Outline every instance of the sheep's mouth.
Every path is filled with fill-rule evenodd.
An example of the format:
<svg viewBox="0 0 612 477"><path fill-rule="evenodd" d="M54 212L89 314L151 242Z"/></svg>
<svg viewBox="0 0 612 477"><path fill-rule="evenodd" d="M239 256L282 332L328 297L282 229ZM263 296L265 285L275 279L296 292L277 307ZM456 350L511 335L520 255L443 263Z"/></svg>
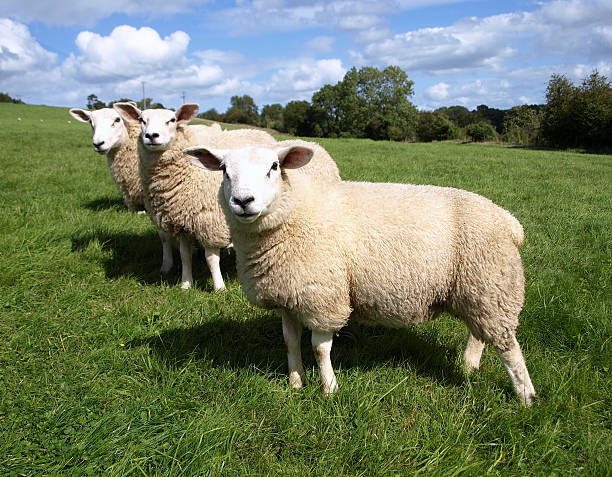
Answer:
<svg viewBox="0 0 612 477"><path fill-rule="evenodd" d="M239 222L246 223L251 223L258 219L260 215L260 213L252 213L245 212L238 214L236 213L234 214Z"/></svg>

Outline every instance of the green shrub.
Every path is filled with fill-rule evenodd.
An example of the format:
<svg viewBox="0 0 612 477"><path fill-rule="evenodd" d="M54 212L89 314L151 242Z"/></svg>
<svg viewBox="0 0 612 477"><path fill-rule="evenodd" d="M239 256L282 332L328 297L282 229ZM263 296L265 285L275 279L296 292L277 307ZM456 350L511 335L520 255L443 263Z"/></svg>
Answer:
<svg viewBox="0 0 612 477"><path fill-rule="evenodd" d="M497 135L492 125L483 121L479 121L481 122L474 123L467 126L465 132L466 134L472 141L477 142L494 141L497 139Z"/></svg>

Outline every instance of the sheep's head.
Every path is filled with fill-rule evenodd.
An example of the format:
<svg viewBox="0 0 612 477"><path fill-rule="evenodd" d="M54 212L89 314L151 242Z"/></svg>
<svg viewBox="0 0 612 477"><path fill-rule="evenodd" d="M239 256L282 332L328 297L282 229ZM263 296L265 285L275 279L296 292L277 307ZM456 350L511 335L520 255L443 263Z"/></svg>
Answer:
<svg viewBox="0 0 612 477"><path fill-rule="evenodd" d="M108 108L91 111L76 108L72 108L69 112L72 117L81 122L89 123L92 129L93 136L92 143L94 150L101 154L108 152L111 149L118 145L125 132L125 127L119 115L114 109Z"/></svg>
<svg viewBox="0 0 612 477"><path fill-rule="evenodd" d="M163 109L147 109L142 111L132 104L128 103L115 103L114 107L126 121L134 123L140 122L142 130L141 137L145 148L154 151L162 151L170 148L176 138L177 129L181 124L186 123L195 118L199 109L199 105L192 103L187 103L183 105L175 112L171 110Z"/></svg>
<svg viewBox="0 0 612 477"><path fill-rule="evenodd" d="M240 223L252 223L269 214L274 208L275 202L282 193L282 186L285 176L281 173L283 169L295 169L308 164L314 152L309 147L295 146L284 148L261 148L249 147L238 149L220 150L197 146L182 151L195 166L215 171L223 171L223 189L225 200L230 210Z"/></svg>

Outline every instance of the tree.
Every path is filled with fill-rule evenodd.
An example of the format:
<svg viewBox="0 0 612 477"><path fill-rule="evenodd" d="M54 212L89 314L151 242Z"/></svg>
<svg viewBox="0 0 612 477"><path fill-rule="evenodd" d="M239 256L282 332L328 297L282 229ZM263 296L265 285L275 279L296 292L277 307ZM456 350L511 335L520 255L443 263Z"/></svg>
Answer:
<svg viewBox="0 0 612 477"><path fill-rule="evenodd" d="M98 97L94 94L90 94L87 98L87 109L91 110L95 110L99 109L106 108L106 104L98 99Z"/></svg>
<svg viewBox="0 0 612 477"><path fill-rule="evenodd" d="M578 89L578 94L572 110L580 140L581 145L588 148L608 146L612 144L612 88L606 77L595 71L584 79Z"/></svg>
<svg viewBox="0 0 612 477"><path fill-rule="evenodd" d="M202 113L201 112L198 116L199 118L206 119L214 121L223 121L223 115L217 112L216 108L212 108Z"/></svg>
<svg viewBox="0 0 612 477"><path fill-rule="evenodd" d="M283 114L284 110L282 105L277 103L278 104L266 105L262 108L261 117L261 125L265 127L279 130L283 130Z"/></svg>
<svg viewBox="0 0 612 477"><path fill-rule="evenodd" d="M291 101L286 106L283 113L283 130L293 135L308 136L313 135L310 121L311 113L311 105L306 101Z"/></svg>
<svg viewBox="0 0 612 477"><path fill-rule="evenodd" d="M232 96L230 101L231 103L225 114L225 121L232 123L241 123L254 125L258 125L259 121L258 108L253 99L247 95L241 96Z"/></svg>
<svg viewBox="0 0 612 477"><path fill-rule="evenodd" d="M456 106L446 107L442 107L434 111L444 114L456 125L461 128L464 128L468 125L478 120L478 116L473 112L469 111L466 107L457 105Z"/></svg>
<svg viewBox="0 0 612 477"><path fill-rule="evenodd" d="M546 92L546 97L547 101L542 122L542 134L549 144L556 147L576 146L577 138L575 134L575 126L572 119L572 110L575 103L578 92L577 88L563 75L553 74L548 84Z"/></svg>
<svg viewBox="0 0 612 477"><path fill-rule="evenodd" d="M423 112L419 113L419 119L416 131L418 140L425 142L437 141L453 139L457 138L459 132L456 127L445 114L438 111L433 112Z"/></svg>
<svg viewBox="0 0 612 477"><path fill-rule="evenodd" d="M502 127L503 131L503 141L524 145L532 145L537 143L540 132L542 114L539 106L533 106L523 105L514 107L507 111L504 117L504 122Z"/></svg>
<svg viewBox="0 0 612 477"><path fill-rule="evenodd" d="M407 99L413 95L413 82L409 80L406 73L400 67L390 66L381 71L373 67L353 68L347 72L342 81L333 86L327 85L312 96L312 115L323 134L330 137L341 136L402 140L413 138L415 134L417 115L416 107Z"/></svg>
<svg viewBox="0 0 612 477"><path fill-rule="evenodd" d="M0 93L0 103L6 103L23 104L23 101L13 98L6 93Z"/></svg>
<svg viewBox="0 0 612 477"><path fill-rule="evenodd" d="M497 137L496 132L492 125L485 121L478 121L480 122L473 123L467 126L465 131L467 136L473 141L478 142L491 141L495 141Z"/></svg>
<svg viewBox="0 0 612 477"><path fill-rule="evenodd" d="M501 132L504 119L504 111L494 108L490 108L485 105L479 105L476 109L475 113L477 117L483 119L488 122L494 127L497 132ZM480 120L478 119L472 122L477 122Z"/></svg>

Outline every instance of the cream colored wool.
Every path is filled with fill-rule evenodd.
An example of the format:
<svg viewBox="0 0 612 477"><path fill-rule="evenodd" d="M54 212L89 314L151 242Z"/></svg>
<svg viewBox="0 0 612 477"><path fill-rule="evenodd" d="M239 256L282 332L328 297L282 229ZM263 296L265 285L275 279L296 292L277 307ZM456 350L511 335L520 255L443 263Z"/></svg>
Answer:
<svg viewBox="0 0 612 477"><path fill-rule="evenodd" d="M128 209L135 211L144 210L144 195L140 178L139 173L137 142L140 132L140 126L124 122L126 133L119 143L117 147L110 149L107 153L107 161L111 175L119 190Z"/></svg>
<svg viewBox="0 0 612 477"><path fill-rule="evenodd" d="M484 343L493 345L501 358L523 403L528 405L535 394L515 336L524 297L524 278L519 248L524 241L522 225L511 214L484 197L459 189L402 184L350 182L324 183L303 175L289 175L284 168L276 191L265 212L250 224L238 219L229 204L238 192L247 190L240 173L241 167L251 176L255 170L251 165L262 155L255 149L243 149L232 154L210 151L232 172L225 183L221 202L230 227L236 255L238 277L248 300L259 306L280 311L283 317L283 330L288 349L291 385L301 387L302 375L299 341L300 323L313 331L313 344L321 372L324 392L335 392L336 384L329 356L333 335L351 319L369 324L397 327L423 323L446 311L462 319L468 327L470 336L465 355L469 371L478 368ZM252 204L257 204L257 186L247 192L256 196ZM240 183L241 191L234 191L235 183ZM264 164L261 170L266 171L271 167Z"/></svg>

